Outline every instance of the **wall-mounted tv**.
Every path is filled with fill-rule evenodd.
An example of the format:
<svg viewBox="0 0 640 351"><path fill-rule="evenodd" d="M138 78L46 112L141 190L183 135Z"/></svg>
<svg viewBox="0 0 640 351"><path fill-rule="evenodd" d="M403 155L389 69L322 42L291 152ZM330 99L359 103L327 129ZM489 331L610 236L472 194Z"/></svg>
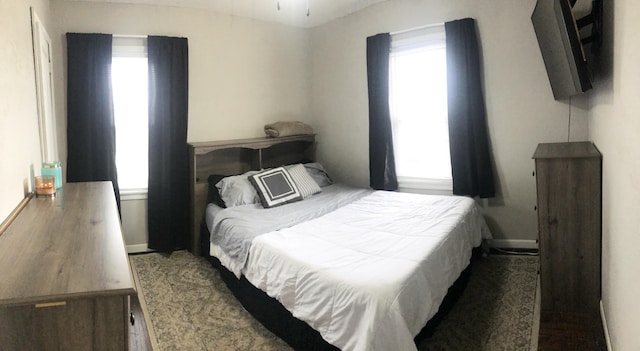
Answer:
<svg viewBox="0 0 640 351"><path fill-rule="evenodd" d="M579 28L571 8L577 0L538 0L531 17L555 100L564 99L591 89L592 85L589 69L583 43L591 42L593 38L581 40ZM601 0L595 0L593 4L592 13L585 19L579 19L578 22L585 22L585 24L592 24L592 32L599 27L594 21L593 12L599 13L596 8Z"/></svg>

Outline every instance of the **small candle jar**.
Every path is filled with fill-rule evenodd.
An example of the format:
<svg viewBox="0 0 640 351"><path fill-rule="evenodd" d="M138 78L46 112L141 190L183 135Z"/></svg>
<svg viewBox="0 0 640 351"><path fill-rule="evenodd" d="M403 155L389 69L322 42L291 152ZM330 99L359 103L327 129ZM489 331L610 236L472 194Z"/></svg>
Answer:
<svg viewBox="0 0 640 351"><path fill-rule="evenodd" d="M35 176L35 189L37 197L54 197L56 192L56 181L55 177L49 176Z"/></svg>

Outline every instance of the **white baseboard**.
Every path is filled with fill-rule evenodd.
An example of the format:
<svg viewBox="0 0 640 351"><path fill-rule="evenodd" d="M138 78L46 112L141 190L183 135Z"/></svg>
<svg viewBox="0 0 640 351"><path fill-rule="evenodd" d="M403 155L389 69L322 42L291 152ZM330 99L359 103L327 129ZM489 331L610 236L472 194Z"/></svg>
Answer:
<svg viewBox="0 0 640 351"><path fill-rule="evenodd" d="M127 252L128 253L137 253L153 251L149 249L147 243L143 243L145 244L128 245L126 246Z"/></svg>
<svg viewBox="0 0 640 351"><path fill-rule="evenodd" d="M609 351L613 351L610 338L608 326L607 324L605 312L602 300L600 300L600 311L603 327L607 349Z"/></svg>
<svg viewBox="0 0 640 351"><path fill-rule="evenodd" d="M490 247L508 249L538 249L538 244L536 240L528 240L506 239L492 239L487 241Z"/></svg>

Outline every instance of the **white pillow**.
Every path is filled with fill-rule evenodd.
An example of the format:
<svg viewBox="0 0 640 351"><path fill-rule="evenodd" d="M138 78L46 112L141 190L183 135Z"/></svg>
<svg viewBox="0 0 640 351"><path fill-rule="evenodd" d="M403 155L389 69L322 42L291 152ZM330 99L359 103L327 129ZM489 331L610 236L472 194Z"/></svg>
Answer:
<svg viewBox="0 0 640 351"><path fill-rule="evenodd" d="M317 182L311 177L304 165L300 164L296 164L288 168L287 169L292 178L301 194L304 199L314 194L321 192L321 189Z"/></svg>
<svg viewBox="0 0 640 351"><path fill-rule="evenodd" d="M228 208L241 205L259 203L260 199L253 185L249 182L248 177L255 174L259 173L259 171L249 171L240 175L225 177L216 184L221 198L224 202L226 207Z"/></svg>

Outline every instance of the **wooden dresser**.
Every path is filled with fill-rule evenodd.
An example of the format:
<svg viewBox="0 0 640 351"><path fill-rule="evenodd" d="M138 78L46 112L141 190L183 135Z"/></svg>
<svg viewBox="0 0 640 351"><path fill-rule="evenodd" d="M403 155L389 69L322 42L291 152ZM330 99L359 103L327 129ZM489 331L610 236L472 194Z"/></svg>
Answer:
<svg viewBox="0 0 640 351"><path fill-rule="evenodd" d="M539 144L534 154L536 171L540 260L541 321L539 343L540 349L552 349L573 350L571 345L578 344L581 350L599 350L604 345L599 307L601 292L601 220L602 156L595 146L589 142Z"/></svg>
<svg viewBox="0 0 640 351"><path fill-rule="evenodd" d="M69 183L59 190L56 198L32 198L0 237L0 350L127 350L129 346L129 296L136 293L121 230L119 217L111 182L90 182L84 183Z"/></svg>

